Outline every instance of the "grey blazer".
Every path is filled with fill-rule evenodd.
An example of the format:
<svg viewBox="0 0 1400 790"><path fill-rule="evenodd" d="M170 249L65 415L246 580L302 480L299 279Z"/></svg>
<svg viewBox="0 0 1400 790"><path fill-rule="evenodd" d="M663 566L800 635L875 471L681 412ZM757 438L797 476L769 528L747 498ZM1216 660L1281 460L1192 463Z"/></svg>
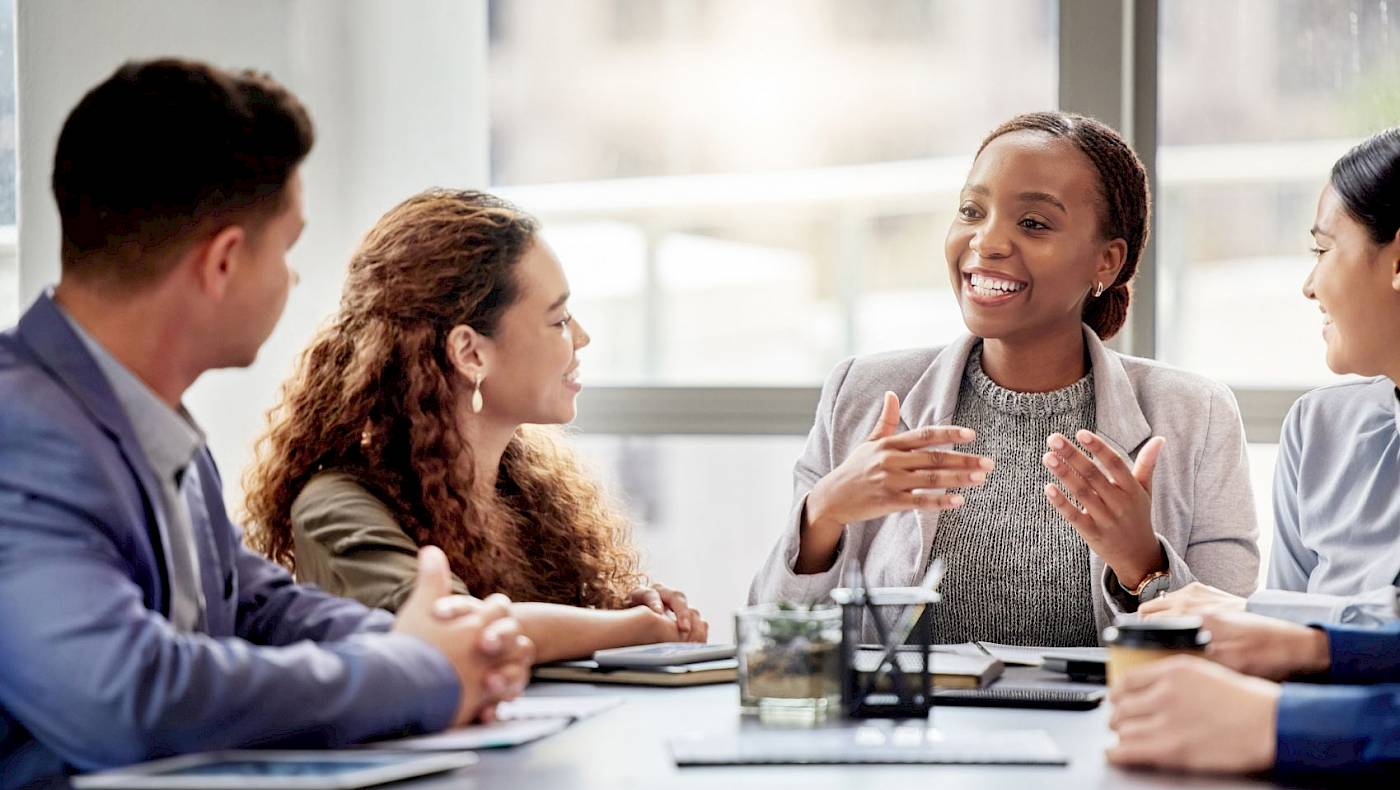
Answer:
<svg viewBox="0 0 1400 790"><path fill-rule="evenodd" d="M1259 564L1256 517L1248 473L1243 425L1233 395L1225 385L1159 363L1112 352L1087 325L1084 331L1093 370L1098 433L1132 458L1154 434L1168 439L1154 472L1152 510L1153 526L1169 560L1172 591L1196 580L1245 596L1256 588ZM833 567L818 574L795 574L800 524L807 493L873 431L883 391L891 390L901 397L901 430L950 423L967 359L978 338L966 334L946 347L897 351L849 359L839 364L824 384L813 428L794 472L794 499L784 532L750 586L749 603L780 601L817 602L839 585L846 564L858 559L871 586L913 585L926 570L939 519L938 512L912 511L847 525ZM1116 615L1136 607L1098 556L1090 552L1091 577L1100 580L1093 612L1100 634Z"/></svg>

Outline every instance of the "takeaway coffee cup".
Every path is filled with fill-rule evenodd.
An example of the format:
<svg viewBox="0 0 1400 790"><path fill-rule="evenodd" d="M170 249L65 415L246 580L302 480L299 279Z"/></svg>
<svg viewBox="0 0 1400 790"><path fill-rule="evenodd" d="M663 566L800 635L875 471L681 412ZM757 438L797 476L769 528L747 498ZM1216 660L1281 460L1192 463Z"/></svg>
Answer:
<svg viewBox="0 0 1400 790"><path fill-rule="evenodd" d="M1174 617L1123 624L1107 628L1104 633L1104 641L1108 648L1107 680L1110 686L1115 685L1116 679L1136 667L1179 654L1202 654L1210 640L1210 633L1203 629L1201 619L1197 617Z"/></svg>

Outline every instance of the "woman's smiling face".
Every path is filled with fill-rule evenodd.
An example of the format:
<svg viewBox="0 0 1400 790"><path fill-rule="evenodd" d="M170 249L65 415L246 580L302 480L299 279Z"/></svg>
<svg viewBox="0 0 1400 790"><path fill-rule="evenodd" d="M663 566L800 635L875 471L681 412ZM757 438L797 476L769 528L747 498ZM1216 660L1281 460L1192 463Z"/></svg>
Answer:
<svg viewBox="0 0 1400 790"><path fill-rule="evenodd" d="M1099 176L1092 162L1072 142L1037 131L1019 130L996 137L979 153L960 195L958 211L944 242L950 277L967 327L973 334L986 339L1016 339L1080 324L1085 301L1098 283L1110 286L1124 262L1126 243L1121 239L1105 240L1101 231L1103 206Z"/></svg>
<svg viewBox="0 0 1400 790"><path fill-rule="evenodd" d="M1396 261L1400 256L1400 238L1382 246L1373 240L1365 227L1348 212L1340 195L1330 184L1320 196L1313 230L1315 265L1302 286L1304 295L1317 303L1323 314L1323 335L1327 345L1327 364L1335 373L1368 375L1393 374L1396 368L1396 342L1400 335L1400 280L1396 270Z"/></svg>

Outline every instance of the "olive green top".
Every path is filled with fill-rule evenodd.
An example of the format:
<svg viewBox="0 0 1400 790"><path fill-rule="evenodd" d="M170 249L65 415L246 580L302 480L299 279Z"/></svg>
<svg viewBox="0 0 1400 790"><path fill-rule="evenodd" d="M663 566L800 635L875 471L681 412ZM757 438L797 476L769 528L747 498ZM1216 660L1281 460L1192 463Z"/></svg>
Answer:
<svg viewBox="0 0 1400 790"><path fill-rule="evenodd" d="M387 505L350 476L339 472L322 472L310 480L291 505L291 519L298 581L317 585L332 594L357 600L368 606L395 611L410 596L416 580L418 544L402 527ZM454 574L452 578L453 592L464 594L468 592L465 583Z"/></svg>

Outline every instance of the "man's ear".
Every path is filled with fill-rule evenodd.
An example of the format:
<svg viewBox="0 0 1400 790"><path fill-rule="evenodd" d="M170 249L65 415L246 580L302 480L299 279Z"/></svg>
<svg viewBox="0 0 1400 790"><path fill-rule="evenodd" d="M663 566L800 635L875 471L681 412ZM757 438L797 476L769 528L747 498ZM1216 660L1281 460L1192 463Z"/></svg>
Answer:
<svg viewBox="0 0 1400 790"><path fill-rule="evenodd" d="M230 225L221 229L203 243L194 247L189 254L194 257L195 274L202 291L210 298L216 301L222 300L236 271L245 259L248 241L245 229L238 225Z"/></svg>
<svg viewBox="0 0 1400 790"><path fill-rule="evenodd" d="M458 374L468 381L473 382L485 378L489 374L494 350L491 338L484 336L468 325L463 324L455 326L448 334L446 341L446 354L449 361Z"/></svg>
<svg viewBox="0 0 1400 790"><path fill-rule="evenodd" d="M1098 282L1107 288L1113 285L1126 261L1127 251L1127 245L1124 239L1118 238L1107 242L1101 251L1095 274Z"/></svg>

